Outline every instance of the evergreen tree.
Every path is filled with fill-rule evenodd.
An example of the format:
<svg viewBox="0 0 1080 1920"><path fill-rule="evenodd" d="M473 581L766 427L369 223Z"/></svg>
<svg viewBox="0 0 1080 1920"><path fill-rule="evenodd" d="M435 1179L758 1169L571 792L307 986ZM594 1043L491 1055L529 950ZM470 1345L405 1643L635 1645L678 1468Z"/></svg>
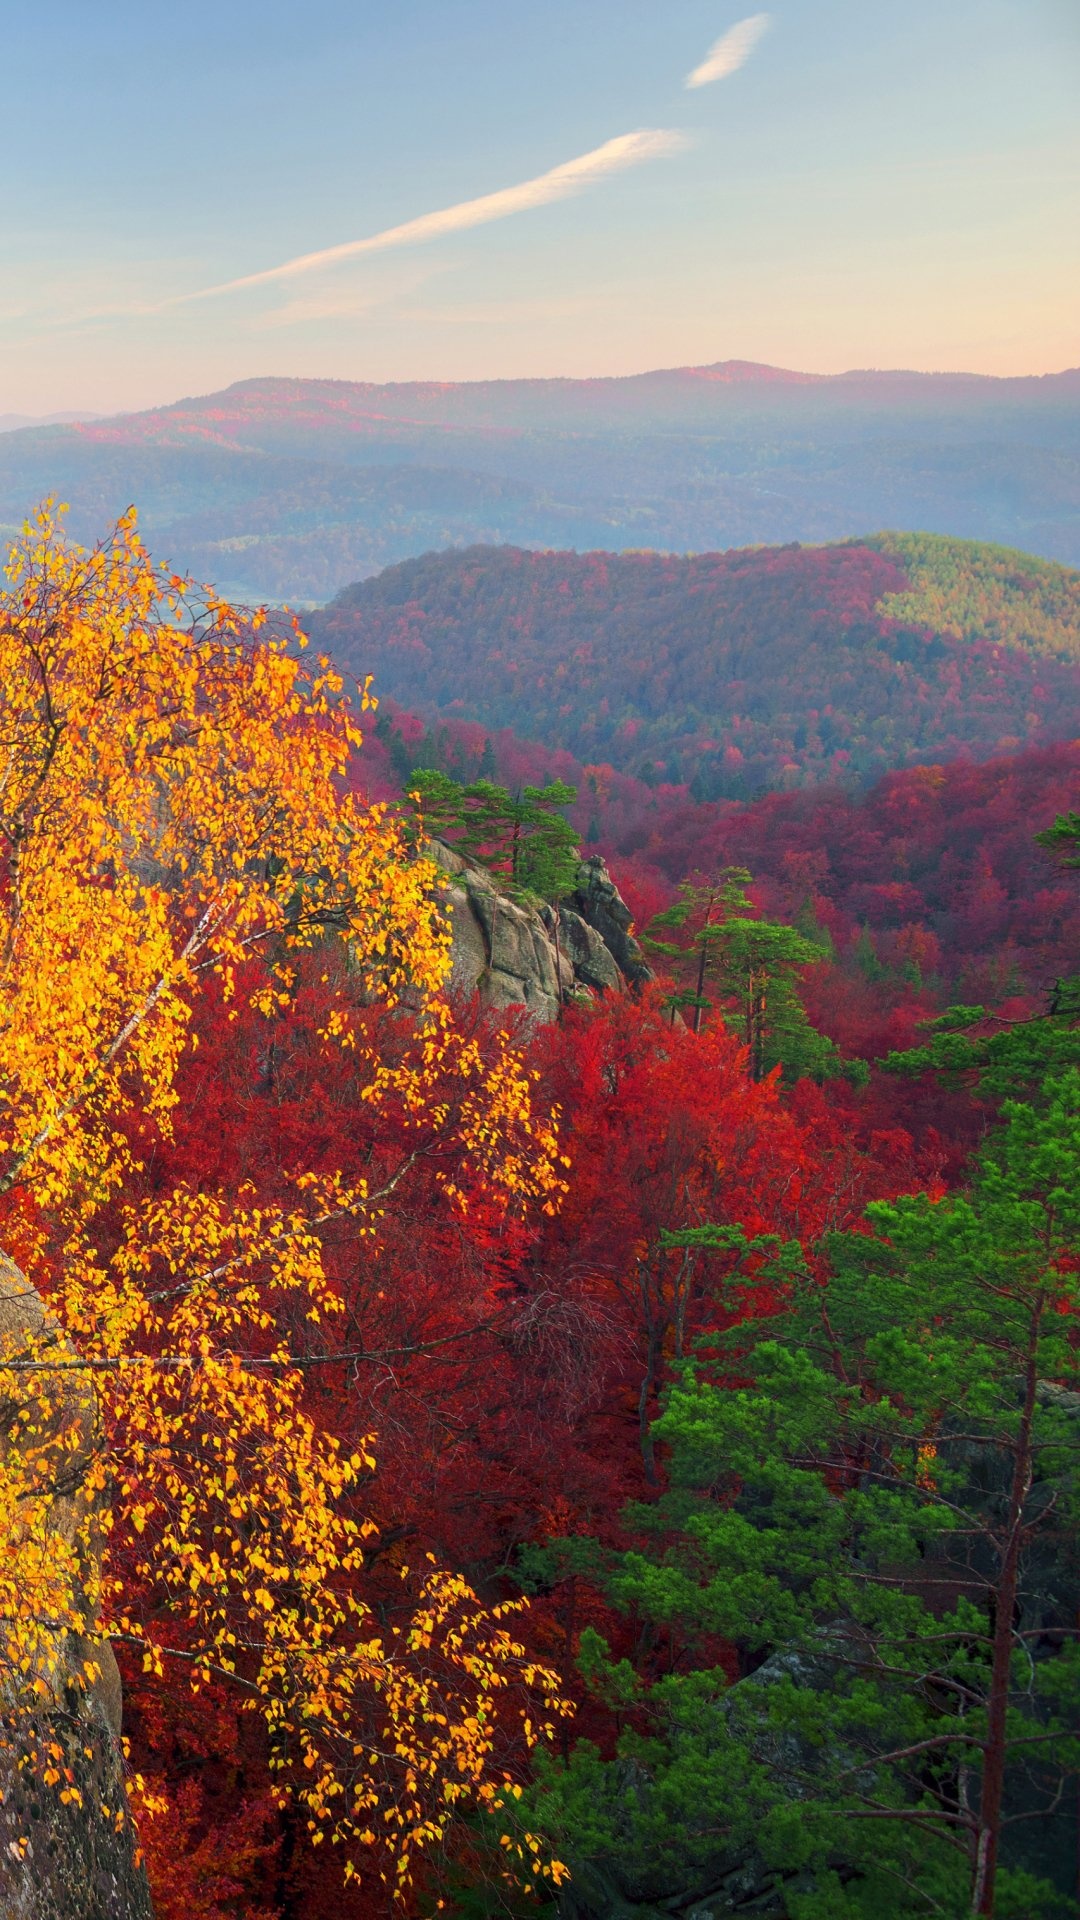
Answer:
<svg viewBox="0 0 1080 1920"><path fill-rule="evenodd" d="M868 923L864 921L852 950L852 957L855 965L867 981L876 982L884 977L886 970L878 956L873 937Z"/></svg>
<svg viewBox="0 0 1080 1920"><path fill-rule="evenodd" d="M1037 1102L1044 1079L1080 1065L1080 979L1055 982L1046 1012L1028 1019L1013 1019L980 1005L957 1004L921 1025L927 1039L918 1047L888 1054L881 1064L886 1072L915 1077L928 1073L938 1074L948 1083L970 1084L981 1096L997 1101L1018 1093Z"/></svg>
<svg viewBox="0 0 1080 1920"><path fill-rule="evenodd" d="M517 816L519 827L512 878L516 887L554 905L573 889L580 861L579 835L560 810L572 804L577 798L577 788L557 780L544 787L526 786L519 802Z"/></svg>
<svg viewBox="0 0 1080 1920"><path fill-rule="evenodd" d="M563 998L562 959L559 937L561 900L573 889L580 860L579 835L560 811L577 800L577 789L557 779L544 787L526 786L516 798L491 780L479 779L464 786L447 773L425 768L414 775L407 798L427 831L493 872L508 895L531 902L541 901L552 908L560 1017Z"/></svg>
<svg viewBox="0 0 1080 1920"><path fill-rule="evenodd" d="M685 1007L689 1010L692 1031L699 1032L703 1013L711 1007L704 990L722 925L729 917L751 907L744 890L752 878L748 870L741 867L726 867L711 881L695 877L682 882L676 903L654 917L642 936L642 946L662 960L667 960L680 981L679 990L668 997L672 1010Z"/></svg>
<svg viewBox="0 0 1080 1920"><path fill-rule="evenodd" d="M1036 836L1036 843L1058 855L1065 868L1080 868L1080 813L1070 812L1056 818L1052 826Z"/></svg>
<svg viewBox="0 0 1080 1920"><path fill-rule="evenodd" d="M464 785L447 772L426 768L415 771L407 798L426 830L497 874L509 893L554 903L573 888L579 862L579 835L560 811L577 800L577 789L557 780L543 787L526 786L518 796L485 778Z"/></svg>
<svg viewBox="0 0 1080 1920"><path fill-rule="evenodd" d="M402 786L406 784L413 769L414 760L404 739L388 712L383 710L378 713L374 727L375 736L386 746L395 777Z"/></svg>
<svg viewBox="0 0 1080 1920"><path fill-rule="evenodd" d="M673 1010L687 1008L693 1031L699 1031L702 1019L714 1004L743 1037L748 1050L751 1076L758 1081L779 1064L788 1078L836 1073L840 1064L833 1044L810 1025L798 991L800 969L825 959L828 949L789 926L757 918L746 892L752 876L744 867L726 867L712 879L685 880L674 905L652 919L641 943L671 969L676 985L668 1000Z"/></svg>
<svg viewBox="0 0 1080 1920"><path fill-rule="evenodd" d="M477 779L493 781L497 770L493 746L490 737L486 737L477 770Z"/></svg>
<svg viewBox="0 0 1080 1920"><path fill-rule="evenodd" d="M558 780L543 788L527 786L523 791L513 886L515 891L540 899L551 908L554 920L554 941L558 994L558 1018L561 1023L564 993L562 970L560 901L573 889L581 859L577 832L558 810L574 802L578 790Z"/></svg>
<svg viewBox="0 0 1080 1920"><path fill-rule="evenodd" d="M758 1246L778 1277L783 1310L704 1344L675 1387L655 1431L669 1466L669 1489L656 1504L630 1513L642 1546L606 1562L597 1548L579 1548L612 1601L655 1635L678 1635L689 1653L650 1689L594 1635L583 1638L583 1666L593 1688L628 1717L617 1760L607 1764L584 1743L564 1770L544 1769L539 1800L572 1860L683 1861L691 1872L725 1857L755 1862L776 1901L764 1910L799 1920L938 1914L1041 1920L1075 1913L1077 1780L1080 1776L1080 1649L1076 1597L1080 1545L1080 1073L1049 1082L1037 1105L1014 1102L980 1160L970 1193L935 1200L922 1195L870 1208L869 1230L831 1240L827 1281ZM715 1657L693 1664L719 1637L735 1651L742 1683L731 1687Z"/></svg>
<svg viewBox="0 0 1080 1920"><path fill-rule="evenodd" d="M803 967L822 961L825 952L791 926L735 915L722 925L714 945L714 971L719 999L729 1009L728 1016L740 1029L749 1052L751 1076L758 1081L779 1064L789 1079L828 1076L838 1070L839 1060L833 1043L811 1026L798 992L798 976Z"/></svg>
<svg viewBox="0 0 1080 1920"><path fill-rule="evenodd" d="M519 829L518 809L506 790L485 779L463 785L447 772L432 768L417 768L410 781L407 798L428 833L499 874L511 875L515 834Z"/></svg>

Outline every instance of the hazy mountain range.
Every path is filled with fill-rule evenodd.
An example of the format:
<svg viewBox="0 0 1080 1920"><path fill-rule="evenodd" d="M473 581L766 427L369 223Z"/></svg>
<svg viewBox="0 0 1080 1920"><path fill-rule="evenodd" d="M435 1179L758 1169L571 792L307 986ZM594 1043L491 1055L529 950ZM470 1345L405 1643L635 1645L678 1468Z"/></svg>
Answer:
<svg viewBox="0 0 1080 1920"><path fill-rule="evenodd" d="M0 413L0 434L30 427L40 427L90 421L102 417L94 412L74 410L63 410L43 415L32 415L16 412Z"/></svg>
<svg viewBox="0 0 1080 1920"><path fill-rule="evenodd" d="M729 362L621 378L389 384L265 378L142 413L20 428L0 435L0 524L11 527L48 492L71 502L71 530L90 537L133 500L155 553L241 597L316 603L383 567L429 550L506 542L523 548L712 550L757 543L822 542L852 537L874 526L907 527L1004 542L1065 563L1080 564L1080 369L1035 379L879 371L820 376Z"/></svg>

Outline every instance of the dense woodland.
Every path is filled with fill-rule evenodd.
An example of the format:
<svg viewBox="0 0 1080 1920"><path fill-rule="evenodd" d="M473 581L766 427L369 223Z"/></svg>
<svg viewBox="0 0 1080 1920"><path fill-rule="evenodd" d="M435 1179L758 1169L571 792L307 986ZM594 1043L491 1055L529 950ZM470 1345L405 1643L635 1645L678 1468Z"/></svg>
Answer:
<svg viewBox="0 0 1080 1920"><path fill-rule="evenodd" d="M343 663L374 673L385 693L431 718L455 716L517 733L655 784L688 784L695 799L748 798L768 788L831 778L864 781L889 768L971 752L981 755L1072 734L1080 723L1080 575L1017 554L926 536L883 536L879 541L813 549L789 548L691 556L530 553L515 549L427 555L351 588L311 623L317 636Z"/></svg>
<svg viewBox="0 0 1080 1920"><path fill-rule="evenodd" d="M34 1281L100 1395L106 1573L80 1613L70 1564L9 1523L4 1575L5 1730L48 1700L41 1646L57 1628L112 1641L124 1680L131 1802L159 1920L372 1920L395 1913L603 1920L752 1912L783 1920L1066 1919L1077 1900L1080 1305L1080 667L1075 576L896 537L846 548L671 559L502 553L418 562L332 608L318 632L387 681L395 649L418 654L430 708L347 706L338 673L153 570L128 522L96 560L68 549L46 516L26 543L3 612L11 793L3 799L5 993L0 1243ZM606 854L656 975L642 988L568 1002L550 1026L448 994L439 872L423 856L424 822L464 848L519 900L558 903L570 843ZM47 1420L0 1353L8 1451ZM46 1510L57 1489L19 1465L18 1499ZM40 1780L66 1791L44 1744Z"/></svg>

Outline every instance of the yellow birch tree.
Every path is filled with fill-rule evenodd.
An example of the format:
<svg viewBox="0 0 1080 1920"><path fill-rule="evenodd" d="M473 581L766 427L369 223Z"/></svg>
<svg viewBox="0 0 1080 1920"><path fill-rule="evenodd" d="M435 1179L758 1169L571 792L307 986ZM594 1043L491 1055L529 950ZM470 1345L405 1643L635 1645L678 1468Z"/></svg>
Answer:
<svg viewBox="0 0 1080 1920"><path fill-rule="evenodd" d="M554 1204L561 1168L552 1122L533 1110L530 1076L508 1044L486 1052L456 1030L441 991L449 964L434 866L407 853L393 818L356 798L344 776L359 736L356 712L331 666L267 636L267 625L151 564L130 513L90 552L66 542L48 505L10 556L0 607L0 1240L8 1228L27 1278L8 1262L0 1292L23 1308L0 1319L0 1697L9 1729L101 1672L111 1634L135 1646L150 1671L172 1663L196 1685L226 1676L264 1721L280 1789L300 1796L312 1835L346 1842L348 1870L378 1841L403 1887L418 1849L438 1841L460 1805L498 1805L509 1784L495 1759L498 1715L516 1700L529 1740L560 1707L552 1675L529 1664L503 1608L486 1609L461 1578L432 1564L418 1581L412 1626L384 1637L364 1603L363 1561L373 1528L358 1503L371 1449L349 1454L311 1418L277 1298L316 1322L339 1309L322 1261L321 1227L344 1216L372 1235L409 1158L380 1190L297 1169L294 1206L261 1206L256 1189L217 1196L184 1190L123 1204L134 1151L121 1119L136 1110L168 1131L201 981L214 972L228 994L260 953L262 1002L289 991L289 955L333 936L348 942L354 987L327 1015L324 1044L349 1048L369 1100L392 1096L431 1130L435 1081L455 1083L455 1154L511 1203ZM378 1060L356 1009L406 1000L417 1030L407 1067ZM160 1598L151 1620L129 1611L128 1590L142 1583ZM96 1229L107 1203L122 1229L103 1239ZM45 1753L45 1780L68 1789Z"/></svg>

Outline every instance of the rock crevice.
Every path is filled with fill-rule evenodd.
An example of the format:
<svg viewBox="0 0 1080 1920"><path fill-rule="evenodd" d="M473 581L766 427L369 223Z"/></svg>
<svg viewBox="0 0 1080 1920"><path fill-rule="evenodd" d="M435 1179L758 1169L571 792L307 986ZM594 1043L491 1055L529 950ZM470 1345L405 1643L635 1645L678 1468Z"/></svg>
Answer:
<svg viewBox="0 0 1080 1920"><path fill-rule="evenodd" d="M498 1009L520 1006L542 1024L556 1020L561 1004L637 988L654 976L632 931L631 915L601 859L594 857L581 863L573 892L555 906L516 900L499 891L495 878L488 871L437 840L427 848L449 879L446 897L452 933L451 991L466 997L476 992L483 1004Z"/></svg>

